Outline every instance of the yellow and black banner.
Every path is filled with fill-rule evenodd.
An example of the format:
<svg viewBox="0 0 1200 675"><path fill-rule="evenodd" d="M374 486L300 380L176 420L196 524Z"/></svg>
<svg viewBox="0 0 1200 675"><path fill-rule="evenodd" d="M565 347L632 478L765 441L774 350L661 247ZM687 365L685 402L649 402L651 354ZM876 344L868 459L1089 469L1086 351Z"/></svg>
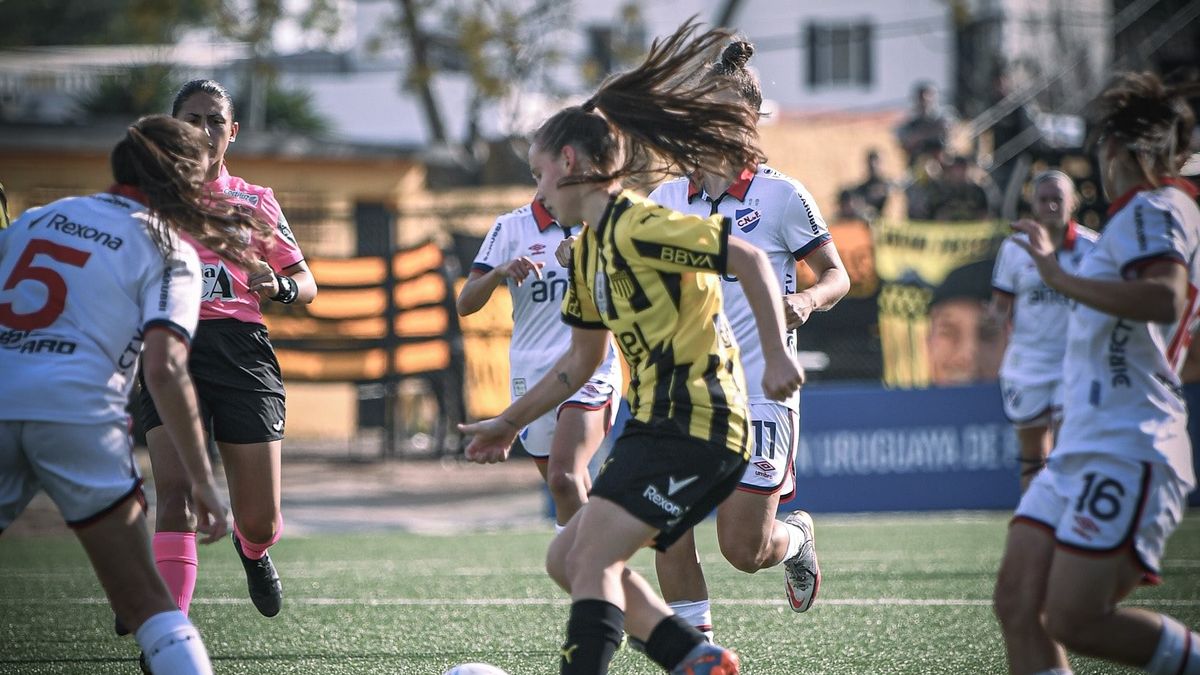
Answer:
<svg viewBox="0 0 1200 675"><path fill-rule="evenodd" d="M992 259L1009 230L1003 223L989 221L959 223L910 221L876 223L874 230L874 269L882 285L879 294L879 327L883 359L883 383L889 387L920 388L938 384L961 384L971 380L979 370L977 362L957 369L948 364L955 360L982 360L985 356L977 352L978 327L967 325L960 331L949 323L943 334L956 342L943 350L931 329L930 303L936 298L953 296L946 284L960 281L952 273L959 269L970 272L971 297L979 307L967 306L961 321L982 320L980 294L986 294L991 278L985 262Z"/></svg>

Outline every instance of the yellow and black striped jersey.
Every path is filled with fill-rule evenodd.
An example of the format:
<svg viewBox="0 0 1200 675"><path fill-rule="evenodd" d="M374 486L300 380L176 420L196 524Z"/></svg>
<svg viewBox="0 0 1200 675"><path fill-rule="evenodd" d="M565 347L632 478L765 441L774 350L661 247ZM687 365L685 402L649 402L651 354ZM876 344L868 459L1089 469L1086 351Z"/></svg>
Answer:
<svg viewBox="0 0 1200 675"><path fill-rule="evenodd" d="M585 226L573 248L573 259L562 309L563 321L575 327L612 330L632 372L627 394L634 419L648 423L666 420L674 422L682 433L724 446L748 459L746 394L736 343L722 310L721 278L726 269L731 221L718 215L705 218L682 214L626 190L612 198L602 220Z"/></svg>

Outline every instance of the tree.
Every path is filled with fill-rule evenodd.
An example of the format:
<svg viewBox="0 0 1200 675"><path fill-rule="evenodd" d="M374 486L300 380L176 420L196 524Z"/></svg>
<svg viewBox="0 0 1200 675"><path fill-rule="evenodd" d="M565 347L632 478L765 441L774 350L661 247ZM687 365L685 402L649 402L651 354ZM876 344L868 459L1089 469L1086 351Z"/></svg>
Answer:
<svg viewBox="0 0 1200 675"><path fill-rule="evenodd" d="M138 66L102 77L97 87L75 99L79 107L87 116L109 116L134 118L149 114L168 112L175 92L179 85L179 79L169 64L153 64L145 66Z"/></svg>
<svg viewBox="0 0 1200 675"><path fill-rule="evenodd" d="M77 0L0 0L0 48L65 45L158 44L172 42L179 30L202 24L210 18L210 0L88 0L84 2Z"/></svg>
<svg viewBox="0 0 1200 675"><path fill-rule="evenodd" d="M277 73L270 64L270 57L273 53L273 35L277 24L283 20L294 20L303 31L314 32L328 39L336 33L340 24L337 0L309 0L303 9L292 11L284 0L202 0L209 5L214 27L223 36L250 45L252 55L246 71L242 89L244 101L242 105L241 124L248 129L259 129L267 126L267 111L272 88L276 86ZM307 112L296 111L297 118L308 117L313 121L319 118L311 109L311 96L297 92L291 92L300 95L290 97L293 104L307 106ZM323 121L316 126L327 128L328 124Z"/></svg>
<svg viewBox="0 0 1200 675"><path fill-rule="evenodd" d="M420 99L428 130L435 144L444 145L450 140L432 82L439 73L462 73L468 77L473 87L462 144L469 152L479 139L481 118L488 106L503 100L528 85L536 83L545 91L556 90L551 71L565 59L560 34L569 25L572 3L565 0L396 0L397 14L388 28L398 42L408 48L409 64L401 85Z"/></svg>

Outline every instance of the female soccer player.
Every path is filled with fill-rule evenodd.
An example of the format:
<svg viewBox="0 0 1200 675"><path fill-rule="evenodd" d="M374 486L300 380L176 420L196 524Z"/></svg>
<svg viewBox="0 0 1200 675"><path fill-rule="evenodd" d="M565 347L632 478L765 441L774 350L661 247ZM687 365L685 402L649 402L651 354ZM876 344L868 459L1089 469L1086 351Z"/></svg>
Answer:
<svg viewBox="0 0 1200 675"><path fill-rule="evenodd" d="M111 152L114 186L104 193L63 199L28 211L0 236L0 373L0 530L10 525L41 487L51 496L85 548L117 617L134 632L152 671L162 673L212 673L200 635L177 606L156 571L150 554L140 476L132 454L124 408L141 352L144 382L161 412L174 456L206 542L218 540L226 531L225 512L209 465L192 382L185 367L189 343L197 322L201 273L197 254L179 237L182 233L243 265L242 237L230 237L229 228L267 233L223 201L208 200L203 189L208 147L200 132L162 114L139 119Z"/></svg>
<svg viewBox="0 0 1200 675"><path fill-rule="evenodd" d="M537 130L528 155L540 198L559 222L586 224L575 244L563 319L573 326L571 346L546 376L496 418L463 427L473 437L467 456L485 460L504 456L518 430L571 395L602 361L613 333L632 370L629 397L632 416L592 488L590 498L551 545L546 562L549 573L574 600L560 662L561 674L604 673L624 630L645 643L647 656L674 673L737 673L736 655L706 642L704 636L676 615L625 562L643 545L664 550L730 494L740 480L748 458L748 414L736 343L721 308L720 273L739 277L763 338L763 389L771 399L782 400L799 388L803 376L783 344L784 319L767 256L730 233L729 218L689 216L657 205L621 188L620 179L650 175L657 166L683 171L716 170L710 158L724 157L741 166L755 165L762 159L753 134L758 112L746 104L716 97L720 83L687 77L729 33L717 29L695 37L696 26L689 22L664 41L656 41L645 60L636 70L608 79L586 103L557 112Z"/></svg>
<svg viewBox="0 0 1200 675"><path fill-rule="evenodd" d="M1016 429L1019 442L1020 484L1023 492L1044 465L1054 443L1055 430L1060 422L1062 406L1063 357L1066 350L1066 339L1062 328L1069 319L1069 298L1046 285L1032 259L1021 248L1016 239L1027 239L1015 233L1002 244L993 271L992 315L1012 326L1000 373L1004 412ZM1041 172L1033 181L1034 197L1033 203L1034 219L1045 228L1054 246L1059 263L1067 273L1077 273L1084 257L1094 246L1098 234L1074 221L1072 217L1078 202L1073 181L1062 171Z"/></svg>
<svg viewBox="0 0 1200 675"><path fill-rule="evenodd" d="M559 243L571 237L574 228L557 223L536 198L531 204L500 217L487 236L472 267L472 271L457 300L458 313L464 316L480 310L501 282L506 282L513 301L513 333L510 348L511 394L515 401L546 374L570 338L570 327L561 321L559 309L567 288L567 267L554 256ZM561 405L529 424L519 434L524 448L531 455L548 486L556 508L556 530L560 531L585 501L591 484L587 465L605 437L615 413L621 377L620 368L611 345L602 363L587 381Z"/></svg>
<svg viewBox="0 0 1200 675"><path fill-rule="evenodd" d="M281 536L280 484L281 450L285 420L285 394L277 361L261 318L260 298L283 303L310 303L318 290L271 189L254 185L229 174L224 161L227 147L236 140L238 128L230 95L220 84L209 79L186 82L174 99L172 116L201 130L208 142L207 190L223 197L272 228L272 239L251 249L256 263L250 271L227 264L228 257L197 245L204 277L199 326L188 362L207 429L218 444L225 470L234 520L233 544L245 569L251 599L260 613L269 617L279 613L283 596L280 581L267 551ZM195 585L198 561L183 468L178 462L172 439L162 427L161 415L148 395L141 398L141 420L146 433L155 479L157 510L154 550L159 570L183 612L187 613Z"/></svg>
<svg viewBox="0 0 1200 675"><path fill-rule="evenodd" d="M1111 197L1110 218L1095 246L1074 275L1064 270L1046 227L1024 219L1013 226L1028 238L1015 240L1031 256L1047 286L1077 302L1070 315L1065 362L1064 423L1046 468L1035 477L1016 508L997 582L994 603L1006 645L1010 670L1015 673L1070 673L1066 650L1145 669L1152 674L1200 674L1200 636L1169 616L1117 604L1141 582L1156 583L1165 542L1180 522L1187 493L1196 486L1179 373L1195 325L1200 268L1200 215L1193 186L1177 177L1180 158L1195 122L1183 88L1167 87L1152 73L1121 74L1095 101L1092 112L1104 190Z"/></svg>
<svg viewBox="0 0 1200 675"><path fill-rule="evenodd" d="M717 528L719 545L726 559L742 572L751 573L785 563L785 591L793 611L804 612L811 606L820 584L820 572L815 551L811 516L796 510L783 521L774 519L781 499L790 499L795 491L794 464L799 432L799 393L778 402L770 399L760 385L765 362L752 310L735 276L723 275L724 309L738 343L749 395L752 436L751 460L734 493L718 507ZM715 156L712 163L720 171L704 170L660 185L649 197L652 201L681 212L703 216L719 214L733 221L732 235L763 250L769 258L773 275L782 289L787 331L803 325L813 311L827 311L849 291L849 279L822 216L809 193L799 182L763 164L736 164ZM656 557L660 590L674 611L705 633L713 629L707 588L695 545L694 534L689 531L672 547ZM734 40L723 51L718 61L705 68L704 77L725 86L723 95L759 110L763 98L757 77L745 67L754 50L749 42ZM795 261L806 260L818 279L813 286L797 294ZM790 354L795 354L794 336L790 332L781 334Z"/></svg>

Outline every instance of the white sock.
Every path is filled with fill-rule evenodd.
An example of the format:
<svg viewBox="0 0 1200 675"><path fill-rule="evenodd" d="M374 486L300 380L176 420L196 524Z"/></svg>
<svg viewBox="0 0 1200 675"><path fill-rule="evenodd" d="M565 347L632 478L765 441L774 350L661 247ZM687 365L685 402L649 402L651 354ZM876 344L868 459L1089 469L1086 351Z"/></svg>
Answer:
<svg viewBox="0 0 1200 675"><path fill-rule="evenodd" d="M566 527L566 525L561 525L556 522L554 526L556 535L561 533Z"/></svg>
<svg viewBox="0 0 1200 675"><path fill-rule="evenodd" d="M1145 666L1144 670L1155 675L1200 675L1200 636L1172 617L1160 614L1163 626L1158 645L1150 662Z"/></svg>
<svg viewBox="0 0 1200 675"><path fill-rule="evenodd" d="M674 613L706 636L709 642L712 642L714 637L709 599L698 601L678 601L668 603Z"/></svg>
<svg viewBox="0 0 1200 675"><path fill-rule="evenodd" d="M777 521L778 524L783 526L788 534L789 540L786 551L782 559L776 565L795 557L799 552L806 540L806 536L800 528L782 521Z"/></svg>
<svg viewBox="0 0 1200 675"><path fill-rule="evenodd" d="M144 653L151 672L175 675L213 675L209 658L198 631L181 611L176 610L156 614L143 623L134 637Z"/></svg>

